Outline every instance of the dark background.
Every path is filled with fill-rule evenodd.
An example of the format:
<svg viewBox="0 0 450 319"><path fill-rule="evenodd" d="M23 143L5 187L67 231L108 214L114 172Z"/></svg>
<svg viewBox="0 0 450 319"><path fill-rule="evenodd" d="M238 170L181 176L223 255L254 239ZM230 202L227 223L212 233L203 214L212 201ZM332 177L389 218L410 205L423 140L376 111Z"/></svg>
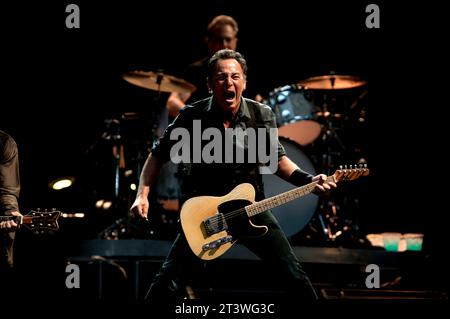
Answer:
<svg viewBox="0 0 450 319"><path fill-rule="evenodd" d="M105 120L127 112L141 111L150 107L157 96L155 92L131 86L120 77L124 72L137 69L152 70L163 69L169 74L178 74L185 65L203 56L205 49L203 41L207 24L216 14L230 14L237 20L240 28L238 48L249 61L249 97L255 93L267 96L274 88L333 71L337 74L356 75L367 81L368 97L361 102L367 113L367 123L361 131L355 130L355 135L371 170L371 175L354 188L360 199L360 207L356 217L364 233L385 231L424 232L431 238L440 233L444 213L438 188L428 179L436 172L439 155L440 121L440 107L429 100L432 94L426 87L427 82L426 70L439 68L438 56L442 54L433 43L443 43L434 14L442 10L435 4L425 8L403 3L395 5L380 1L381 29L367 29L365 25L367 1L327 2L278 1L249 3L222 1L195 1L95 1L76 1L81 11L81 29L67 29L65 25L67 0L57 3L21 3L2 5L2 84L0 128L10 133L19 143L22 185L21 203L23 212L33 209L55 207L64 211L96 214L93 205L97 185L113 187L109 184L111 159L100 138L105 129ZM55 195L48 187L49 180L62 175L72 175L77 177L75 188ZM77 234L88 238L116 217L101 215L96 218L99 223L92 233ZM125 210L118 213L127 216ZM104 175L97 170L103 168Z"/></svg>

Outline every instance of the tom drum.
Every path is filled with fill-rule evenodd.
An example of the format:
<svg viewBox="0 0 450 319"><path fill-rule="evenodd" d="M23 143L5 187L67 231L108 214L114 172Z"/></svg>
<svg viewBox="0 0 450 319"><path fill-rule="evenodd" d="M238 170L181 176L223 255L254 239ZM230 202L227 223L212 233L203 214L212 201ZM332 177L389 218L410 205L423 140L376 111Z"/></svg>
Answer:
<svg viewBox="0 0 450 319"><path fill-rule="evenodd" d="M310 98L307 89L296 85L287 85L274 90L270 94L269 103L276 116L279 136L287 137L303 146L308 145L318 138L321 132L321 126L315 119L315 107Z"/></svg>

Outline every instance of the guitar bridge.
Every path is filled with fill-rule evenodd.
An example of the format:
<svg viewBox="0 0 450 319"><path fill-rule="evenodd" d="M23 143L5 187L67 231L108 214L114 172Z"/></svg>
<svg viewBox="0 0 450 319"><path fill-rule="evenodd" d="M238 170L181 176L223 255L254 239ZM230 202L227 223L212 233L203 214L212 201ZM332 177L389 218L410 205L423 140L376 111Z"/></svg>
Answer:
<svg viewBox="0 0 450 319"><path fill-rule="evenodd" d="M203 221L203 226L206 233L208 237L214 234L219 232L228 230L228 226L226 222L225 218L223 214L218 214L214 216L207 219Z"/></svg>
<svg viewBox="0 0 450 319"><path fill-rule="evenodd" d="M202 246L202 250L205 251L212 250L217 248L226 243L228 243L232 241L233 239L231 235L228 235L228 236L220 238L216 240L206 244Z"/></svg>

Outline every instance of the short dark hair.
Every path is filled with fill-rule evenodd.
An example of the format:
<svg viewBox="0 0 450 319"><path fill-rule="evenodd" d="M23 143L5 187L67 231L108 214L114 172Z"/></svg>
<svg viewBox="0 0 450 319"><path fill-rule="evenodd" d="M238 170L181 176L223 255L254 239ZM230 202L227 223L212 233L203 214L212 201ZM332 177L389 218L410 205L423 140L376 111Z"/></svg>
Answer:
<svg viewBox="0 0 450 319"><path fill-rule="evenodd" d="M239 31L238 24L235 19L230 16L226 15L219 15L215 17L214 17L212 21L208 24L207 31L208 38L209 37L213 36L216 29L224 25L230 25L233 29L235 31L235 35L237 35L238 31Z"/></svg>
<svg viewBox="0 0 450 319"><path fill-rule="evenodd" d="M245 77L247 76L247 63L245 59L241 53L228 49L223 49L218 51L210 58L210 59L208 63L208 81L212 78L214 70L216 65L219 60L231 59L235 59L241 66L242 69Z"/></svg>

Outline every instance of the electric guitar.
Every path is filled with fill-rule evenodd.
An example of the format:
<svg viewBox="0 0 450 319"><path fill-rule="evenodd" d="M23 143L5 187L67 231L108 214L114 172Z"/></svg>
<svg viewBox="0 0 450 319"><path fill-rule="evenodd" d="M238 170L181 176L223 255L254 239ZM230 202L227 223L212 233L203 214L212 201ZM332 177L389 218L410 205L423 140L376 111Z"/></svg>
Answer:
<svg viewBox="0 0 450 319"><path fill-rule="evenodd" d="M255 203L255 191L253 186L248 183L240 184L223 197L209 196L202 196L194 197L186 201L180 211L180 219L182 228L191 249L195 255L204 260L212 260L224 254L236 242L239 237L248 236L263 236L268 230L267 226L253 224L250 218L258 214L293 200L311 194L318 182L316 181ZM333 175L327 177L327 181L338 182L346 180L355 180L370 173L366 165L353 168L352 164L349 169L338 169Z"/></svg>
<svg viewBox="0 0 450 319"><path fill-rule="evenodd" d="M19 225L23 225L34 233L39 234L48 233L59 229L58 220L62 212L56 210L48 211L47 210L43 211L37 210L38 211L31 210L27 215L21 216L0 216L0 222L12 220Z"/></svg>

